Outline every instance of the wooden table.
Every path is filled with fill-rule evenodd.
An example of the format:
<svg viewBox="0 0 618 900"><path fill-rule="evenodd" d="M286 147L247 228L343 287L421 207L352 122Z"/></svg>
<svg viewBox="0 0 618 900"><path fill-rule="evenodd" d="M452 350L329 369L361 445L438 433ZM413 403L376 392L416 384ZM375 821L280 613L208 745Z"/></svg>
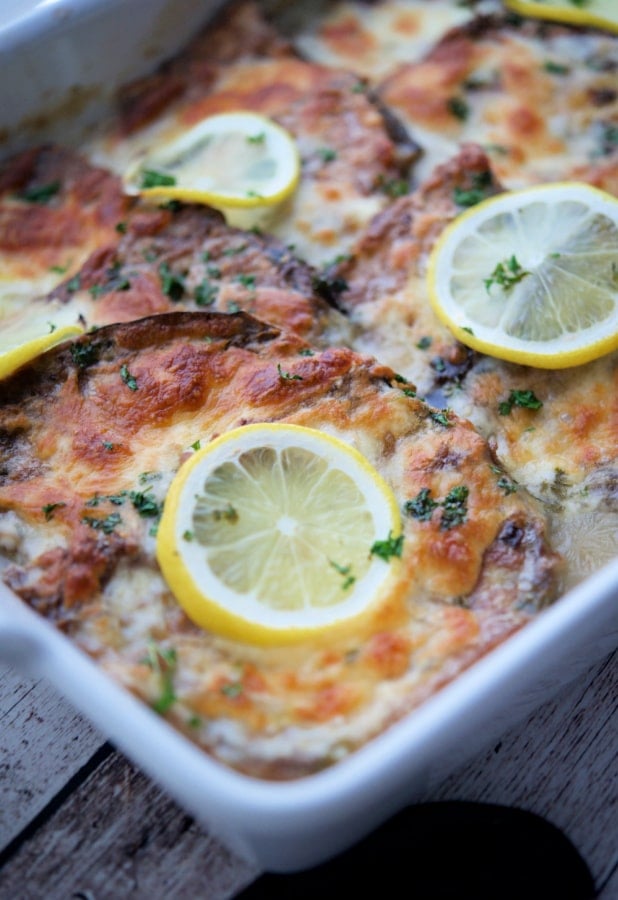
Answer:
<svg viewBox="0 0 618 900"><path fill-rule="evenodd" d="M45 682L32 682L14 671L0 668L0 900L147 900L193 898L216 900L233 897L260 873L228 852L100 735ZM497 743L450 777L428 800L464 799L507 804L537 812L563 830L581 853L594 876L601 900L618 899L618 651L591 669Z"/></svg>

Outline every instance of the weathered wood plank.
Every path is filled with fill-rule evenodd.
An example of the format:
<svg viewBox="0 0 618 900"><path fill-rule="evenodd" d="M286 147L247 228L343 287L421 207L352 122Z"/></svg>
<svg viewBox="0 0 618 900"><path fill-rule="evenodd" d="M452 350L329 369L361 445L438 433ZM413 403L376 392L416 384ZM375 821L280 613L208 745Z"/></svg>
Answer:
<svg viewBox="0 0 618 900"><path fill-rule="evenodd" d="M234 895L255 877L257 872L228 851L206 833L153 783L116 752L99 767L14 855L0 871L0 895L2 899L38 900L79 896L99 900L116 900L120 897L133 900L174 897L206 897L210 900L223 900Z"/></svg>
<svg viewBox="0 0 618 900"><path fill-rule="evenodd" d="M604 897L615 900L618 892L608 894L609 887L604 887L618 867L618 652L614 654L539 709L524 723L505 734L498 744L447 779L432 799L465 799L514 805L541 815L564 831L587 862Z"/></svg>
<svg viewBox="0 0 618 900"><path fill-rule="evenodd" d="M104 741L100 734L60 696L47 682L25 679L12 670L3 669L0 679L0 811L0 849L7 845L51 800L67 782L92 756Z"/></svg>
<svg viewBox="0 0 618 900"><path fill-rule="evenodd" d="M257 874L214 841L169 798L117 753L86 778L14 853L0 871L0 900L37 900L78 895L104 900L121 896L127 899L206 896L215 900L232 897ZM618 880L616 793L617 764L615 759L618 682L618 654L614 654L541 708L522 725L509 731L495 747L482 754L449 778L428 799L467 799L510 804L537 812L561 827L586 859L601 891L600 900L616 900Z"/></svg>

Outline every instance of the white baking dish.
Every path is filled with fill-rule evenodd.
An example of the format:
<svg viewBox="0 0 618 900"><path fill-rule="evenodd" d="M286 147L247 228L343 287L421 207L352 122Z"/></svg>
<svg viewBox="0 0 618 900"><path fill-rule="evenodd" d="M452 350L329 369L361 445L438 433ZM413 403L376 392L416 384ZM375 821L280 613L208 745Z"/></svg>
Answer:
<svg viewBox="0 0 618 900"><path fill-rule="evenodd" d="M323 772L294 782L273 783L245 777L212 760L145 706L114 683L62 635L0 585L0 658L34 675L47 677L129 756L230 847L266 870L292 871L318 863L355 842L404 805L427 792L457 766L556 691L618 645L618 558L570 593L410 715L350 757ZM174 51L217 4L206 0L50 0L25 7L0 32L0 127L8 130L2 153L48 136L73 140L103 112L117 83L145 71L167 54ZM67 97L78 97L77 107L63 104Z"/></svg>

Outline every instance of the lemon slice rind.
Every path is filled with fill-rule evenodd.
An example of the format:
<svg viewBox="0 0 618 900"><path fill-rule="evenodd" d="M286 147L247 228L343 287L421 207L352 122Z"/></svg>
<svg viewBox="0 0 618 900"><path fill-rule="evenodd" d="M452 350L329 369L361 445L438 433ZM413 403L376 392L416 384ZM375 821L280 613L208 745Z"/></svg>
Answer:
<svg viewBox="0 0 618 900"><path fill-rule="evenodd" d="M84 329L78 325L66 325L58 328L52 332L32 339L22 344L0 352L0 378L5 378L24 365L61 343L83 333Z"/></svg>
<svg viewBox="0 0 618 900"><path fill-rule="evenodd" d="M577 6L573 3L562 0L517 0L504 0L506 6L520 15L577 25L596 27L602 29L607 29L618 33L618 7L613 0L594 0L588 5Z"/></svg>
<svg viewBox="0 0 618 900"><path fill-rule="evenodd" d="M543 368L564 368L585 363L618 349L618 277L615 269L618 252L618 201L610 195L585 183L561 182L508 192L486 200L458 216L444 231L429 257L427 275L430 298L435 313L463 344L486 354L516 363ZM559 235L569 234L569 215L575 218L584 209L590 214L582 216L585 227L601 221L609 224L609 243L590 250L585 230L565 238L562 248ZM493 263L505 262L514 255L528 275L506 291L495 285L487 289L484 282L492 275ZM524 332L534 318L549 333L536 340L532 335L518 336L516 330ZM564 287L578 295L577 303L561 307L557 296ZM605 266L600 280L585 264L586 260ZM487 261L482 271L477 259L485 254ZM468 273L465 269L465 260L472 259ZM592 320L598 306L598 320Z"/></svg>
<svg viewBox="0 0 618 900"><path fill-rule="evenodd" d="M221 209L250 208L277 205L294 192L300 177L300 159L296 142L288 132L272 120L253 112L240 111L219 114L204 119L133 166L124 179L128 190L154 200L175 200L205 204ZM144 173L151 171L175 179L173 184L142 187Z"/></svg>
<svg viewBox="0 0 618 900"><path fill-rule="evenodd" d="M166 499L157 537L157 558L166 582L189 617L199 626L222 636L248 643L276 645L288 644L326 634L330 635L361 621L398 588L401 561L395 558L387 562L370 553L372 540L362 547L368 561L366 571L346 588L344 574L349 559L346 548L350 546L347 533L354 536L357 509L344 509L342 518L347 524L346 533L329 543L326 552L310 547L311 539L305 543L315 595L307 598L293 579L294 573L302 570L302 561L295 570L294 546L290 552L290 597L272 596L267 603L256 598L256 591L237 592L212 570L213 549L195 538L195 510L206 479L222 466L235 465L245 454L260 453L262 447L277 454L277 467L282 468L283 453L291 448L299 448L326 462L330 473L336 470L359 486L364 505L362 513L371 517L373 537L377 540L401 534L401 519L396 500L390 488L365 457L349 445L326 433L305 427L280 423L240 427L215 439L186 462L173 481ZM229 547L230 555L241 569L251 572L251 542L246 531ZM299 497L292 482L289 490L296 500L292 505L302 520L305 507L320 488L308 483L305 498ZM337 602L321 607L322 596L331 575L340 581L341 595ZM322 513L325 521L338 516L337 491L325 497ZM280 537L266 532L264 540L273 542ZM244 516L246 506L238 504L238 520ZM251 506L250 492L240 502ZM275 571L275 584L285 583ZM268 492L263 492L263 502L268 507ZM313 537L319 545L320 534L314 530ZM260 539L259 527L250 538ZM227 525L230 535L234 534L235 526ZM288 557L279 554L279 561Z"/></svg>

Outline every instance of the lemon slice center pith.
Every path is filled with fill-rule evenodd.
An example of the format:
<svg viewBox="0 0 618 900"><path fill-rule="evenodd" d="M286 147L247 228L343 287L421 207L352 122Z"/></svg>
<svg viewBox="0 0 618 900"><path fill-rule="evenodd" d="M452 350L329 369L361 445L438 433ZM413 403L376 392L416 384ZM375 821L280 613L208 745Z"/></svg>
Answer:
<svg viewBox="0 0 618 900"><path fill-rule="evenodd" d="M371 552L374 542L399 534L399 512L391 490L368 462L349 446L321 432L292 425L247 426L224 436L200 451L178 475L166 502L158 540L158 556L166 579L181 604L196 623L228 636L256 642L286 642L318 632L362 615L381 593L393 567Z"/></svg>

